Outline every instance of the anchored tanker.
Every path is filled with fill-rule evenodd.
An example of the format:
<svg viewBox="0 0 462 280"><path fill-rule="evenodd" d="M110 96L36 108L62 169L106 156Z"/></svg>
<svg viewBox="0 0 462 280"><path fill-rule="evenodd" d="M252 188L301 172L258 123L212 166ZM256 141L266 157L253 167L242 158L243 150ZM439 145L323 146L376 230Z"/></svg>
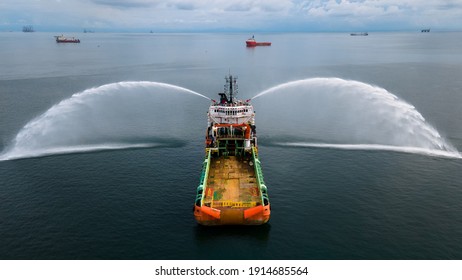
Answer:
<svg viewBox="0 0 462 280"><path fill-rule="evenodd" d="M198 223L204 225L258 225L266 223L270 216L270 204L258 154L256 129L255 124L255 113L249 99L245 101L235 99L237 92L236 78L230 75L225 78L226 82L223 93L219 93L220 98L218 102L213 99L208 112L208 126L206 132L206 154L202 169L199 186L197 188L196 198L194 208L194 216Z"/></svg>

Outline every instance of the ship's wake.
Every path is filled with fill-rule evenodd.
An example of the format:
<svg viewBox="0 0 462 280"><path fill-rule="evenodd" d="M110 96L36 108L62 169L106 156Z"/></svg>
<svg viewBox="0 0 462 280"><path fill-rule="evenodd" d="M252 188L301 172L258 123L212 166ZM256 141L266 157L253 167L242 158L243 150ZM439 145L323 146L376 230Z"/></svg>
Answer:
<svg viewBox="0 0 462 280"><path fill-rule="evenodd" d="M44 113L26 124L18 133L10 144L0 156L0 160L5 160L36 157L58 154L76 153L107 150L156 147L170 147L183 145L184 133L189 133L195 137L197 130L185 125L190 121L196 119L202 121L202 110L197 110L200 105L207 106L205 102L197 104L198 97L209 98L188 89L169 84L153 82L119 82L85 90L70 97L53 106ZM195 104L189 107L184 104Z"/></svg>
<svg viewBox="0 0 462 280"><path fill-rule="evenodd" d="M415 107L382 88L356 81L352 81L335 78L313 78L290 82L273 87L260 93L252 99L258 113L256 115L259 132L268 143L288 146L362 150L384 150L456 158L461 158L461 154L434 129L415 108Z"/></svg>

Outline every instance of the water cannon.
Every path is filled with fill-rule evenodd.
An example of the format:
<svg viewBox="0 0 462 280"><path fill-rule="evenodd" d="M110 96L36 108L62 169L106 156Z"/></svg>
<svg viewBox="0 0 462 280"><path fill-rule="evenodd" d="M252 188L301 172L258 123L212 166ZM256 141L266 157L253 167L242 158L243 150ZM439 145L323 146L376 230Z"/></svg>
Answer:
<svg viewBox="0 0 462 280"><path fill-rule="evenodd" d="M218 94L220 97L220 104L225 104L229 103L228 97L227 97L226 93L218 93Z"/></svg>

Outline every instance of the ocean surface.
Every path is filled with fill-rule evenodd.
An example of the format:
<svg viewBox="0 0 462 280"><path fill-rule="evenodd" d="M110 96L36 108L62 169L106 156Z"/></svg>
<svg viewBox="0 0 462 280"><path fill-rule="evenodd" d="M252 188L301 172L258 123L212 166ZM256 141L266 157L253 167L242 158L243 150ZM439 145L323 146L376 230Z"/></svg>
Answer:
<svg viewBox="0 0 462 280"><path fill-rule="evenodd" d="M56 44L51 33L0 33L0 259L367 259L462 259L462 141L462 33L432 33L371 33L367 36L351 36L346 33L276 33L254 34L257 40L273 42L271 47L246 48L245 41L251 34L102 34L98 33L66 34L80 38L81 44ZM224 77L229 73L238 76L239 99L251 98L255 108L260 158L272 206L269 224L253 227L204 227L196 224L192 210L203 159L207 108L223 89Z"/></svg>

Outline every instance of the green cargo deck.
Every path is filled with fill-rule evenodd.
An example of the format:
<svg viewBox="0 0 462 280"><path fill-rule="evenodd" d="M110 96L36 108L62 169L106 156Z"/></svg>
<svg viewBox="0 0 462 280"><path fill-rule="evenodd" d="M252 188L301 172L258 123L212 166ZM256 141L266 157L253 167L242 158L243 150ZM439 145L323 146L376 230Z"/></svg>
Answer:
<svg viewBox="0 0 462 280"><path fill-rule="evenodd" d="M203 203L206 206L219 209L222 208L247 208L255 206L262 201L261 195L255 173L255 167L252 158L244 158L233 156L210 158L209 170Z"/></svg>

